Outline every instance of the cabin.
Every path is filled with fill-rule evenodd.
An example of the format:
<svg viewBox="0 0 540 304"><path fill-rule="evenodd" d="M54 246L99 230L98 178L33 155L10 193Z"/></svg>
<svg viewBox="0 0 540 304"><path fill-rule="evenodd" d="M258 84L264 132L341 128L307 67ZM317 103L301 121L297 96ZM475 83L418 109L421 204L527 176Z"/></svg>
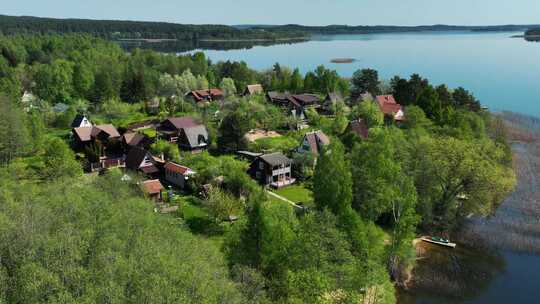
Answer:
<svg viewBox="0 0 540 304"><path fill-rule="evenodd" d="M247 85L247 86L243 94L245 96L249 96L265 94L263 88L261 84L253 84L251 85Z"/></svg>
<svg viewBox="0 0 540 304"><path fill-rule="evenodd" d="M207 148L209 144L209 138L207 129L203 124L199 123L192 117L176 117L174 118L169 118L165 120L158 126L157 131L159 138L163 138L173 143L177 143L180 149L194 153L200 152Z"/></svg>
<svg viewBox="0 0 540 304"><path fill-rule="evenodd" d="M270 186L276 188L280 188L288 186L292 184L296 181L291 175L292 167L292 160L281 153L277 152L278 153L265 154L258 157L252 162L248 171L249 175L256 181L265 186Z"/></svg>
<svg viewBox="0 0 540 304"><path fill-rule="evenodd" d="M128 151L133 147L147 148L151 143L151 139L146 136L140 133L134 132L130 132L128 131L122 135L122 143L124 147L125 150Z"/></svg>
<svg viewBox="0 0 540 304"><path fill-rule="evenodd" d="M188 179L196 173L189 168L172 162L167 162L164 167L165 175L165 180L170 183L183 189L186 187Z"/></svg>
<svg viewBox="0 0 540 304"><path fill-rule="evenodd" d="M340 93L335 92L333 93L328 93L322 105L319 109L319 113L329 115L334 114L336 107L336 105L340 103L344 103L344 99L341 95Z"/></svg>
<svg viewBox="0 0 540 304"><path fill-rule="evenodd" d="M120 140L121 136L117 129L113 125L109 124L105 124L103 125L90 126L82 127L76 127L72 129L72 133L74 141L75 146L80 148L84 148L88 145L98 141L105 145L116 140Z"/></svg>
<svg viewBox="0 0 540 304"><path fill-rule="evenodd" d="M323 131L317 131L309 132L305 134L301 144L297 149L297 153L311 153L315 156L322 152L323 148L330 144L330 141L327 135Z"/></svg>
<svg viewBox="0 0 540 304"><path fill-rule="evenodd" d="M92 127L92 124L86 115L85 115L80 114L76 115L71 125L72 128L91 127Z"/></svg>
<svg viewBox="0 0 540 304"><path fill-rule="evenodd" d="M385 115L385 120L390 121L395 121L400 122L404 120L404 114L403 109L401 105L397 103L393 95L381 95L376 97L376 101L381 111Z"/></svg>
<svg viewBox="0 0 540 304"><path fill-rule="evenodd" d="M317 95L313 94L293 94L277 92L272 91L267 93L267 98L270 102L279 106L285 109L290 112L292 116L301 120L306 120L306 113L307 108L313 108L317 109L320 105L321 101Z"/></svg>
<svg viewBox="0 0 540 304"><path fill-rule="evenodd" d="M207 101L209 102L214 101L219 101L224 99L224 94L222 90L215 88L211 89L199 90L190 91L185 97L197 103Z"/></svg>
<svg viewBox="0 0 540 304"><path fill-rule="evenodd" d="M162 196L162 192L164 188L160 181L157 179L153 179L155 180L148 180L141 183L141 188L144 194L149 198L157 203L157 202L161 202L163 198Z"/></svg>
<svg viewBox="0 0 540 304"><path fill-rule="evenodd" d="M369 136L369 129L365 122L361 119L359 119L361 118L350 121L347 128L347 132L351 132L355 134L361 138L362 139L367 139Z"/></svg>
<svg viewBox="0 0 540 304"><path fill-rule="evenodd" d="M133 147L126 156L125 163L126 168L136 171L140 172L146 176L155 177L155 178L159 177L161 160L153 156L151 153L144 149L137 147Z"/></svg>

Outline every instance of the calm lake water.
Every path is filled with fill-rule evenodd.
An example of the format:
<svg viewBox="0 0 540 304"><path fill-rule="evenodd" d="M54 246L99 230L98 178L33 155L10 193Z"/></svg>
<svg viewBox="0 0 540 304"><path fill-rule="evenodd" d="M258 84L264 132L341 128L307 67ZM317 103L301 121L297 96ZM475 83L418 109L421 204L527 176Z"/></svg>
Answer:
<svg viewBox="0 0 540 304"><path fill-rule="evenodd" d="M379 71L381 78L388 79L395 75L406 77L417 72L436 84L445 83L452 87L462 86L474 93L484 105L495 111L506 110L540 117L540 43L527 42L523 39L509 37L518 33L490 33L446 32L442 33L422 33L322 36L308 42L267 46L258 46L248 49L223 51L215 50L204 50L208 57L215 61L227 60L244 61L254 68L261 70L270 68L276 62L306 72L314 69L321 64L336 70L343 76L351 76L354 71L363 68L373 68ZM473 292L460 300L435 294L410 294L401 298L401 303L466 303L470 304L485 303L540 303L540 254L521 254L506 248L497 254L502 261L486 265L492 273L483 277L473 277ZM540 194L526 195L527 189L539 187L536 183L540 178L537 172L533 172L534 186L522 178L517 191L503 205L494 219L487 223L472 224L481 228L485 226L494 231L484 233L485 237L507 233L512 239L511 231L506 231L506 226L495 221L504 222L509 219L505 209L522 210L539 201ZM489 255L483 253L462 265L474 273L474 264L483 264ZM329 61L334 58L355 58L355 62L351 64L334 64ZM528 224L539 226L537 219L532 219ZM540 241L537 235L532 235L533 240ZM458 258L451 257L454 264ZM514 207L522 205L521 209Z"/></svg>
<svg viewBox="0 0 540 304"><path fill-rule="evenodd" d="M418 33L320 36L309 42L268 46L257 46L250 49L221 51L209 50L204 51L214 61L227 60L246 61L251 67L262 70L269 68L276 62L306 72L321 64L336 70L343 76L351 76L355 70L363 68L373 68L379 71L381 78L388 79L395 75L406 77L413 73L418 73L437 84L445 83L452 87L462 86L475 93L482 103L494 110L507 110L540 116L540 43L527 42L522 38L508 38L518 33L490 33L445 32L441 33ZM335 58L354 58L358 60L351 64L334 64L329 61Z"/></svg>

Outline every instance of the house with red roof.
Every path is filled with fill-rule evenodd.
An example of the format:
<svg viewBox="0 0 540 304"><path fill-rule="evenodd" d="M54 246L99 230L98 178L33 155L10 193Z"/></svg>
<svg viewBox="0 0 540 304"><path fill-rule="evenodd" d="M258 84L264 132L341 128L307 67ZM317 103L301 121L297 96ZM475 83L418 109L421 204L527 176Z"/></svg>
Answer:
<svg viewBox="0 0 540 304"><path fill-rule="evenodd" d="M167 162L164 167L165 175L165 180L170 183L181 188L185 188L187 183L188 179L196 173L196 172L185 166L180 165L173 162Z"/></svg>
<svg viewBox="0 0 540 304"><path fill-rule="evenodd" d="M195 102L212 101L216 101L223 100L224 98L224 94L222 90L215 88L211 89L199 90L190 91L186 96L187 98L192 100Z"/></svg>
<svg viewBox="0 0 540 304"><path fill-rule="evenodd" d="M381 95L376 97L376 101L378 104L385 117L386 118L390 118L395 121L404 121L404 114L403 107L397 103L393 95Z"/></svg>
<svg viewBox="0 0 540 304"><path fill-rule="evenodd" d="M146 196L155 201L158 202L162 201L162 192L164 189L163 184L162 186L161 182L157 179L153 180L148 180L141 183L141 189Z"/></svg>

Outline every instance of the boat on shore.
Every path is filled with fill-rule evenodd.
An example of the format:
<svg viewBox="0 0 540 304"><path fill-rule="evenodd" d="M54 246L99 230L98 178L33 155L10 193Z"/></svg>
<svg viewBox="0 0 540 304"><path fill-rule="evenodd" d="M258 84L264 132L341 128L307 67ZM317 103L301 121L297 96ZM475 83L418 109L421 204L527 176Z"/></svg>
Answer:
<svg viewBox="0 0 540 304"><path fill-rule="evenodd" d="M448 247L453 248L455 248L457 244L451 242L447 239L439 237L435 237L431 236L433 237L422 237L421 239L422 241L434 244Z"/></svg>

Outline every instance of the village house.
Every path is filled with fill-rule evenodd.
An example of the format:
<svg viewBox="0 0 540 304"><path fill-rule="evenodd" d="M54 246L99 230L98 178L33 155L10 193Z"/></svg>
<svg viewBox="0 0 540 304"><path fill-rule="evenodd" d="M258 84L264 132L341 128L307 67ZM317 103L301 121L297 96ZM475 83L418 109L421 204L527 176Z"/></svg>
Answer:
<svg viewBox="0 0 540 304"><path fill-rule="evenodd" d="M160 169L159 169L163 164L164 161L161 159L153 156L151 153L144 149L137 147L133 147L129 152L126 157L125 164L126 168L143 173L144 175L156 178L159 177Z"/></svg>
<svg viewBox="0 0 540 304"><path fill-rule="evenodd" d="M335 92L331 93L328 93L321 107L319 108L319 112L322 114L330 115L335 113L334 112L337 104L345 102L344 101L344 100L340 93Z"/></svg>
<svg viewBox="0 0 540 304"><path fill-rule="evenodd" d="M348 122L350 123L347 127L347 132L351 132L355 134L359 137L363 139L367 139L369 136L369 129L365 121L364 121L360 118Z"/></svg>
<svg viewBox="0 0 540 304"><path fill-rule="evenodd" d="M376 97L376 101L385 117L386 120L390 120L399 122L404 120L404 113L401 105L397 103L393 95L381 95Z"/></svg>
<svg viewBox="0 0 540 304"><path fill-rule="evenodd" d="M77 114L74 119L71 125L72 128L88 127L92 127L92 123L91 122L87 117L86 115L78 114Z"/></svg>
<svg viewBox="0 0 540 304"><path fill-rule="evenodd" d="M245 96L251 96L255 95L264 94L264 92L263 88L261 84L253 84L251 85L247 85L247 86L243 94Z"/></svg>
<svg viewBox="0 0 540 304"><path fill-rule="evenodd" d="M185 97L197 103L205 101L210 101L208 102L223 100L224 98L224 94L222 90L215 88L211 89L199 90L190 91Z"/></svg>
<svg viewBox="0 0 540 304"><path fill-rule="evenodd" d="M72 129L73 138L77 147L84 147L96 141L100 141L102 144L106 144L114 140L120 140L121 135L118 131L113 125L109 124L102 125L77 127Z"/></svg>
<svg viewBox="0 0 540 304"><path fill-rule="evenodd" d="M297 152L302 153L311 153L314 155L318 155L322 151L324 147L330 144L330 141L327 135L323 131L317 131L309 132L305 134L301 144L297 149Z"/></svg>
<svg viewBox="0 0 540 304"><path fill-rule="evenodd" d="M292 160L288 158L283 154L278 152L279 153L265 154L257 157L251 164L248 172L250 176L262 185L269 186L276 188L281 188L293 184L296 180L291 176Z"/></svg>
<svg viewBox="0 0 540 304"><path fill-rule="evenodd" d="M158 126L157 130L159 138L163 138L173 143L177 143L180 149L194 153L200 152L205 149L206 149L209 144L208 132L206 128L203 124L199 123L192 117L177 117L173 118L169 118L164 121Z"/></svg>
<svg viewBox="0 0 540 304"><path fill-rule="evenodd" d="M164 167L165 175L165 180L170 183L183 189L186 187L188 179L196 173L189 168L172 162L167 162Z"/></svg>
<svg viewBox="0 0 540 304"><path fill-rule="evenodd" d="M313 108L317 109L320 105L321 101L317 95L313 94L293 94L277 92L272 91L267 93L267 97L269 101L289 111L293 117L297 118L300 120L306 120L306 110L309 108Z"/></svg>
<svg viewBox="0 0 540 304"><path fill-rule="evenodd" d="M162 196L162 192L164 188L160 181L157 179L153 179L155 180L148 180L141 183L141 188L144 194L149 198L157 203L157 202L161 202L163 198Z"/></svg>
<svg viewBox="0 0 540 304"><path fill-rule="evenodd" d="M132 147L136 147L145 148L149 147L151 143L151 139L144 135L140 133L136 132L130 132L128 131L122 135L122 143L126 151L129 151Z"/></svg>

